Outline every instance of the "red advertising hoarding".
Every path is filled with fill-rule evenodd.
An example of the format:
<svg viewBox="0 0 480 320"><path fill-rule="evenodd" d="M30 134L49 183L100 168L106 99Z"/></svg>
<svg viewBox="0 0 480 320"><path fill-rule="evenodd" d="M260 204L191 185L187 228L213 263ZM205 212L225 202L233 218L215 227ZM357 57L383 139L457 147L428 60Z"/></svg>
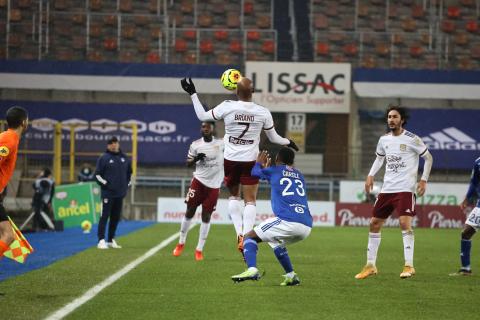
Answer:
<svg viewBox="0 0 480 320"><path fill-rule="evenodd" d="M413 227L436 228L462 228L466 219L466 215L472 209L463 210L458 206L422 205L424 206L416 206L415 210L417 214L413 220ZM337 203L335 213L335 226L368 226L372 214L373 204ZM394 212L387 220L384 226L391 227L399 227L398 215Z"/></svg>

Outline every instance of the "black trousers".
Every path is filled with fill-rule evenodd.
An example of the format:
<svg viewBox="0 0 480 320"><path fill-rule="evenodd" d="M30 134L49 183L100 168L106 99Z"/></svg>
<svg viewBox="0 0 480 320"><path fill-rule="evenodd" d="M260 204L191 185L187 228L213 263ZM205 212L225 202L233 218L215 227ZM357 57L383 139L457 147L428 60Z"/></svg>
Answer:
<svg viewBox="0 0 480 320"><path fill-rule="evenodd" d="M40 201L34 201L33 204L33 208L35 213L33 221L33 227L35 231L37 231L41 229L49 229L48 225L47 224L42 217L40 212L42 211L53 221L48 204L46 204Z"/></svg>
<svg viewBox="0 0 480 320"><path fill-rule="evenodd" d="M121 217L123 202L123 197L117 198L102 198L102 212L98 227L98 239L100 240L105 239L105 232L107 221L109 221L108 228L108 237L107 242L111 242L115 237L116 230Z"/></svg>

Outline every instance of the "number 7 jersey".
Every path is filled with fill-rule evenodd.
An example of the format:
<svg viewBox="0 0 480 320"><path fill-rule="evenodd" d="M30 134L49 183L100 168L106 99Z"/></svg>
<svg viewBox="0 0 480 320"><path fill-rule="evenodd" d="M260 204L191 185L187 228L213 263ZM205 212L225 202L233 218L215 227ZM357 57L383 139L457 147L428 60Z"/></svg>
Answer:
<svg viewBox="0 0 480 320"><path fill-rule="evenodd" d="M211 110L214 119L217 120L223 119L225 124L224 148L224 158L231 161L255 161L259 151L259 147L260 137L262 130L270 130L274 125L271 113L268 109L252 102L226 100Z"/></svg>
<svg viewBox="0 0 480 320"><path fill-rule="evenodd" d="M312 228L312 218L309 210L306 191L306 186L304 178L300 171L293 167L285 165L274 166L263 169L257 162L252 170L252 176L256 176L263 180L269 181L271 188L271 203L273 212L276 216L285 221L301 223Z"/></svg>

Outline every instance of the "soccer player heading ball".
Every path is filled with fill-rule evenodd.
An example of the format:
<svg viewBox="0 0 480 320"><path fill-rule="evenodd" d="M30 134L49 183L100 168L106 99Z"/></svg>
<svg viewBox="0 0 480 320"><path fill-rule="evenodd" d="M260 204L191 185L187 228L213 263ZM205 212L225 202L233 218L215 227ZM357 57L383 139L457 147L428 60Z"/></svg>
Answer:
<svg viewBox="0 0 480 320"><path fill-rule="evenodd" d="M263 129L272 143L290 147L298 152L298 148L294 142L278 135L275 129L271 113L267 108L252 102L253 85L250 79L243 76L237 84L236 94L239 101L226 100L211 110L205 111L199 99L192 78L181 80L181 87L190 95L197 116L200 121L218 121L223 119L225 123L224 150L224 169L225 177L224 182L230 193L228 211L236 231L239 252L243 252L243 235L253 229L256 216L256 198L259 178L251 175L251 170L255 163L259 150L260 135ZM242 207L240 195L240 185L242 185L245 205L242 216Z"/></svg>
<svg viewBox="0 0 480 320"><path fill-rule="evenodd" d="M407 110L403 107L390 105L386 112L386 119L389 131L379 139L376 151L377 156L366 179L365 190L367 194L372 191L375 175L383 165L385 158L387 162L386 165L383 185L375 203L373 211L373 216L370 222L370 228L367 252L367 263L361 272L356 275L355 279L362 279L377 274L376 262L377 254L381 239L380 231L387 218L396 210L399 217L399 221L403 239L405 263L400 278L409 278L416 273L413 265L414 237L412 226L412 220L415 215L415 187L420 155L425 160L422 176L417 187L417 195L423 196L432 165L433 159L426 146L419 137L403 128L408 119Z"/></svg>

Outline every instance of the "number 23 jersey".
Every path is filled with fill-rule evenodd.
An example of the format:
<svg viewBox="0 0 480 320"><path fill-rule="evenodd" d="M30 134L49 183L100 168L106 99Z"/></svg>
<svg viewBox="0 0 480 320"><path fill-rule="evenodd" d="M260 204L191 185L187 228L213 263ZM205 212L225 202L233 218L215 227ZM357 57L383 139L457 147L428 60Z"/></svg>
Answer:
<svg viewBox="0 0 480 320"><path fill-rule="evenodd" d="M309 210L306 191L306 186L304 178L300 171L293 167L285 165L274 166L262 169L257 162L252 170L252 175L257 176L262 179L269 181L271 188L271 201L273 213L282 220L300 223L312 228L312 218Z"/></svg>
<svg viewBox="0 0 480 320"><path fill-rule="evenodd" d="M268 109L253 102L235 101L227 100L212 109L212 114L215 120L223 119L225 124L225 132L224 141L225 147L224 154L224 158L231 161L255 161L259 151L259 147L260 137L262 130L270 130L274 125L271 113Z"/></svg>

